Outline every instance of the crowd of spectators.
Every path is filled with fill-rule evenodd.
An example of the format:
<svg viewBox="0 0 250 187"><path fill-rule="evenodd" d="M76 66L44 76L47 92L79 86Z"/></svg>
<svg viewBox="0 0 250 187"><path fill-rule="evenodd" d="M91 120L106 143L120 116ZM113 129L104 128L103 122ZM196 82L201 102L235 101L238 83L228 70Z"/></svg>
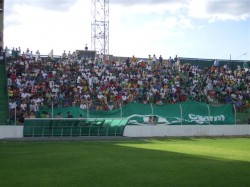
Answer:
<svg viewBox="0 0 250 187"><path fill-rule="evenodd" d="M74 52L68 54L64 51L60 58L57 59L53 58L53 49L46 58L41 58L39 51L34 54L28 49L22 53L20 48L7 49L7 46L5 50L7 59L7 79L10 111L12 116L14 115L14 109L16 108L17 115L23 115L27 118L32 118L36 116L37 112L43 108L59 107L59 108L73 106L91 110L112 110L131 102L162 104L166 104L182 102L189 100L212 103L234 103L238 111L249 106L250 93L250 72L247 66L238 66L236 70L231 70L228 64L221 66L216 59L212 66L203 68L189 64L181 64L178 56L164 60L161 55L158 57L149 55L147 60L138 59L133 56L123 60L116 58L104 61L103 57L94 59L83 58Z"/></svg>

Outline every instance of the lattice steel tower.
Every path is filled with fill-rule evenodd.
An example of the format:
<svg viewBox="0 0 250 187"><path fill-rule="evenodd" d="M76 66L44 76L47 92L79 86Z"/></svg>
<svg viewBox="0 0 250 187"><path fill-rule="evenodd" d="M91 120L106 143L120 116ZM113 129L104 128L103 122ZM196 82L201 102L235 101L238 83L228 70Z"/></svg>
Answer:
<svg viewBox="0 0 250 187"><path fill-rule="evenodd" d="M94 49L97 53L98 54L108 55L109 53L109 0L92 0L92 13L91 32L91 47L93 51Z"/></svg>

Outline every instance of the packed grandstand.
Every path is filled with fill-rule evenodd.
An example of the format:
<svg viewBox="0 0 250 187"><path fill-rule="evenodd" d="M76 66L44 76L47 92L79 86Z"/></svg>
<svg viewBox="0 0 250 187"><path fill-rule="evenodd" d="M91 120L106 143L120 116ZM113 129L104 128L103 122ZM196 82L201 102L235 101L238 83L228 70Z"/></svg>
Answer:
<svg viewBox="0 0 250 187"><path fill-rule="evenodd" d="M164 59L158 58L154 55L149 55L147 59L140 59L133 56L126 58L114 58L104 59L103 55L99 55L95 59L80 55L75 52L72 53L64 51L59 58L55 58L52 50L47 57L41 57L39 51L33 52L28 49L22 53L20 48L5 49L10 118L18 117L25 118L32 118L36 117L38 112L45 108L60 108L74 106L80 107L81 109L98 110L113 110L132 102L148 104L151 103L158 105L183 102L188 100L202 102L218 104L233 103L237 110L243 110L249 107L250 97L250 71L247 63L238 64L235 69L228 63L220 64L220 61L214 60L212 64L208 66L195 65L188 63L181 63L179 57ZM59 114L58 117L66 117Z"/></svg>

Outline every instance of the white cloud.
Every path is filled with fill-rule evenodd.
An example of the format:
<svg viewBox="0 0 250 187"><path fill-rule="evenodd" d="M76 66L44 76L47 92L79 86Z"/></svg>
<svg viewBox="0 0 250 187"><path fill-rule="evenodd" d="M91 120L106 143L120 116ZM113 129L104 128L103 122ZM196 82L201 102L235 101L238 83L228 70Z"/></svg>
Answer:
<svg viewBox="0 0 250 187"><path fill-rule="evenodd" d="M165 14L163 13L174 14L178 13L181 11L188 6L187 5L185 2L184 4L177 1L175 2L170 2L172 3L166 2L150 4L135 4L134 6L128 7L127 6L126 10L129 10L134 13L141 14ZM124 6L120 5L119 7L122 7L124 10ZM115 4L114 6L116 6Z"/></svg>
<svg viewBox="0 0 250 187"><path fill-rule="evenodd" d="M78 1L76 0L41 0L11 0L11 2L9 1L5 1L5 6L6 4L9 5L4 7L9 10L11 7L10 5L17 5L15 4L24 5L31 5L35 7L39 7L43 9L52 10L62 11L66 11Z"/></svg>
<svg viewBox="0 0 250 187"><path fill-rule="evenodd" d="M250 17L250 1L248 0L190 0L189 5L188 12L188 16L192 17L193 18L204 19L208 19L209 21L224 20L244 20Z"/></svg>
<svg viewBox="0 0 250 187"><path fill-rule="evenodd" d="M172 5L170 4L183 3L181 4L187 3L187 0L135 0L137 1L133 0L112 0L112 3L125 6L128 5L126 6L141 5L148 5L163 4L163 3L165 4Z"/></svg>
<svg viewBox="0 0 250 187"><path fill-rule="evenodd" d="M90 9L86 5L86 1L84 4L80 1L74 5L67 11L60 11L46 10L42 8L23 4L24 5L14 5L12 10L13 14L9 16L6 16L6 20L10 22L17 22L20 24L14 25L12 24L5 27L5 32L4 36L5 44L11 47L15 47L22 46L22 50L27 50L24 48L29 48L34 51L38 49L40 50L42 54L48 54L51 49L54 49L54 53L60 55L62 54L63 50L69 50L84 49L86 42L90 47L91 19L91 14ZM88 5L90 6L90 2Z"/></svg>
<svg viewBox="0 0 250 187"><path fill-rule="evenodd" d="M194 25L191 19L183 15L179 15L178 18L178 24L179 28L184 29L192 29L196 27L198 27Z"/></svg>
<svg viewBox="0 0 250 187"><path fill-rule="evenodd" d="M113 15L117 15L114 17L110 16L110 28L112 28L110 32L110 50L111 54L120 55L126 54L130 56L135 55L140 57L144 57L150 54L156 53L156 55L163 54L167 52L171 51L172 45L172 38L182 34L177 28L184 27L183 24L184 21L179 20L184 18L179 18L173 15L168 11L171 7L163 6L158 4L154 5L145 5L134 5L133 7L125 8L119 5L112 5L110 9Z"/></svg>

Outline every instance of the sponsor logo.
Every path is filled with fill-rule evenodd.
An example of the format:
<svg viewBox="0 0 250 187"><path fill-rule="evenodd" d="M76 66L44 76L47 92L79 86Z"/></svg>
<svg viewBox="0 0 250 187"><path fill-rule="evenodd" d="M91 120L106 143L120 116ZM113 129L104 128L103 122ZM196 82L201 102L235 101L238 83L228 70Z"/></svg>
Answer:
<svg viewBox="0 0 250 187"><path fill-rule="evenodd" d="M210 122L217 122L221 121L222 122L226 120L224 115L212 116L204 116L192 114L189 114L187 118L186 119L182 119L177 117L174 117L166 119L166 118L161 116L155 115L157 118L156 124L167 124L165 125L174 124L179 124L182 122L180 121L185 121L189 123L193 123L194 122L197 124L207 124ZM130 124L144 125L149 124L149 117L152 115L141 115L135 114L128 117L128 119Z"/></svg>
<svg viewBox="0 0 250 187"><path fill-rule="evenodd" d="M203 116L199 115L189 114L188 116L191 121L191 122L195 122L199 124L202 124L206 123L210 121L210 122L217 121L225 121L225 117L224 115L212 116Z"/></svg>

